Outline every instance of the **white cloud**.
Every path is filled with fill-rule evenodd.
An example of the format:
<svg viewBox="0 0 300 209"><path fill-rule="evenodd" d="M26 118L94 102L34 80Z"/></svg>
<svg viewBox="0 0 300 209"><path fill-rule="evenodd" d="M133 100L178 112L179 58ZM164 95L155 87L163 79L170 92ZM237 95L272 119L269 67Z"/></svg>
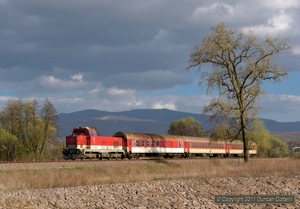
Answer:
<svg viewBox="0 0 300 209"><path fill-rule="evenodd" d="M300 96L292 95L281 95L270 94L263 96L260 100L261 113L261 117L268 118L277 118L277 121L300 121Z"/></svg>
<svg viewBox="0 0 300 209"><path fill-rule="evenodd" d="M285 11L282 10L278 13L280 14L275 15L271 18L270 18L266 24L263 24L255 26L245 27L242 29L245 31L253 31L256 33L261 34L265 34L276 33L274 34L286 32L290 30L292 26L293 20L293 19L292 15L285 12Z"/></svg>
<svg viewBox="0 0 300 209"><path fill-rule="evenodd" d="M295 46L292 48L292 52L296 55L300 55L300 46Z"/></svg>
<svg viewBox="0 0 300 209"><path fill-rule="evenodd" d="M9 96L0 96L0 103L4 104L5 103L11 100L18 100L18 98L17 97Z"/></svg>
<svg viewBox="0 0 300 209"><path fill-rule="evenodd" d="M300 4L299 0L263 0L265 1L258 0L257 3L258 4L264 5L266 8L279 9L285 9L300 8Z"/></svg>
<svg viewBox="0 0 300 209"><path fill-rule="evenodd" d="M51 76L43 76L39 78L39 81L40 85L46 88L57 89L61 91L63 90L67 90L79 88L85 86L86 84L83 80L79 80L83 78L75 74L75 77L72 76L72 80L62 80L53 76L49 75Z"/></svg>
<svg viewBox="0 0 300 209"><path fill-rule="evenodd" d="M72 75L71 78L73 80L78 81L82 81L83 77L83 74L81 73L77 73L79 74Z"/></svg>
<svg viewBox="0 0 300 209"><path fill-rule="evenodd" d="M116 87L113 87L108 89L108 94L114 96L125 96L132 95L136 92L134 90L120 89Z"/></svg>
<svg viewBox="0 0 300 209"><path fill-rule="evenodd" d="M205 6L196 8L193 14L194 17L202 16L208 14L217 14L215 15L222 14L227 14L233 16L234 14L234 7L231 5L230 5L223 3L214 3L208 6Z"/></svg>
<svg viewBox="0 0 300 209"><path fill-rule="evenodd" d="M96 87L90 90L88 90L88 93L91 95L95 96L102 92L103 88L99 87L101 86L96 86Z"/></svg>
<svg viewBox="0 0 300 209"><path fill-rule="evenodd" d="M156 102L155 102L152 106L151 108L156 109L164 109L164 108L172 110L177 110L176 105L173 103Z"/></svg>

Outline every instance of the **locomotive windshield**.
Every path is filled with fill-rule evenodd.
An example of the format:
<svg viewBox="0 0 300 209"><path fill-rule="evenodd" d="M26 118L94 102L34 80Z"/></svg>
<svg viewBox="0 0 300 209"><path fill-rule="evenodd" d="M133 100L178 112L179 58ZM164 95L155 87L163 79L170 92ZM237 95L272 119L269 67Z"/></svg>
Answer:
<svg viewBox="0 0 300 209"><path fill-rule="evenodd" d="M97 134L96 130L92 129L90 129L89 132L90 136L97 136Z"/></svg>
<svg viewBox="0 0 300 209"><path fill-rule="evenodd" d="M80 128L76 128L75 130L74 128L72 135L75 136L81 135L90 136L97 136L97 133L95 129Z"/></svg>
<svg viewBox="0 0 300 209"><path fill-rule="evenodd" d="M72 134L73 136L82 135L86 135L85 129L74 129Z"/></svg>

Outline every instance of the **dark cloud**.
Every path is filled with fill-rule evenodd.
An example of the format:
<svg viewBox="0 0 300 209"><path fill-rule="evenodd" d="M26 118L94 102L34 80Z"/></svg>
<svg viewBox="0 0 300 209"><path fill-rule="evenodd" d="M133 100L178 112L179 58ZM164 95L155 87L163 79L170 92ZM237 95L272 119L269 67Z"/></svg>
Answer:
<svg viewBox="0 0 300 209"><path fill-rule="evenodd" d="M189 55L194 45L201 42L205 35L209 34L212 27L221 22L225 22L228 26L238 29L246 30L251 29L259 33L270 32L282 37L287 37L292 41L293 50L289 56L279 57L278 62L284 67L297 71L299 66L300 46L298 21L300 6L298 0L278 1L240 1L234 0L226 1L196 0L184 1L160 0L142 1L138 0L118 1L96 0L62 0L58 2L49 0L0 0L0 89L4 92L12 92L20 98L26 98L35 97L42 98L47 96L55 101L62 112L67 106L69 111L87 107L84 99L94 97L93 102L97 104L101 103L104 110L117 110L138 108L161 107L193 109L180 99L166 96L161 98L140 98L136 96L151 91L159 91L177 89L186 85L192 85L192 74L188 74L185 69L188 63ZM122 104L114 102L122 96ZM0 97L3 102L5 97Z"/></svg>

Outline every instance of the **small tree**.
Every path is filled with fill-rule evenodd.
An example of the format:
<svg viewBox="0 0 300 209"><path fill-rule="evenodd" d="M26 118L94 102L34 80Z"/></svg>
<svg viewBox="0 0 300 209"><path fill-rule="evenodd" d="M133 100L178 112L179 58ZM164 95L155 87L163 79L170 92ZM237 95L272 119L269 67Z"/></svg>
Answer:
<svg viewBox="0 0 300 209"><path fill-rule="evenodd" d="M208 136L207 135L205 131L200 122L195 119L191 117L187 117L179 120L173 121L170 125L170 129L169 127L168 133L171 135L190 136L200 137L204 136Z"/></svg>
<svg viewBox="0 0 300 209"><path fill-rule="evenodd" d="M258 98L263 94L262 87L263 81L268 80L279 82L288 73L274 64L272 58L281 52L290 48L286 40L280 41L273 37L267 36L262 40L252 33L245 33L230 29L222 23L213 28L211 34L205 38L201 45L196 45L190 56L188 69L201 66L204 64L210 64L214 68L201 68L202 72L202 76L200 84L206 83L208 92L218 91L220 97L212 99L210 103L204 109L204 113L212 113L212 120L226 120L233 118L230 128L237 129L234 138L241 138L243 142L244 156L244 161L247 162L249 158L249 144L246 135L247 126L253 119L257 118L258 107L257 104Z"/></svg>
<svg viewBox="0 0 300 209"><path fill-rule="evenodd" d="M0 128L0 160L7 161L11 161L15 159L16 152L17 146L17 137L13 135L4 129L2 128Z"/></svg>
<svg viewBox="0 0 300 209"><path fill-rule="evenodd" d="M233 140L237 140L234 137L237 131L235 128L230 126L230 122L228 121L223 121L220 123L215 125L211 131L210 138L211 141L219 141L232 142Z"/></svg>
<svg viewBox="0 0 300 209"><path fill-rule="evenodd" d="M247 138L250 143L253 142L256 144L258 153L257 152L257 156L262 157L268 157L271 149L271 138L273 137L270 132L266 129L262 121L258 119L256 119L250 124L246 133Z"/></svg>
<svg viewBox="0 0 300 209"><path fill-rule="evenodd" d="M55 139L56 133L56 131L58 127L58 117L57 112L52 103L48 98L46 98L43 105L41 112L41 116L44 122L44 126L42 143L39 150L40 154L43 152L46 144L48 142L52 139Z"/></svg>

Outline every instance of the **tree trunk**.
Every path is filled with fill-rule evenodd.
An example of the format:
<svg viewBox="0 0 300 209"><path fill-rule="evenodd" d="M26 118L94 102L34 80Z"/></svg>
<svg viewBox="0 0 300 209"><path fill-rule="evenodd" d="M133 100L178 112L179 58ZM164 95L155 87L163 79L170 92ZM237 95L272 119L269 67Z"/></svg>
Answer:
<svg viewBox="0 0 300 209"><path fill-rule="evenodd" d="M242 113L241 118L241 128L242 136L243 144L244 158L244 162L248 162L249 160L249 156L248 141L246 136L246 132L245 119Z"/></svg>

